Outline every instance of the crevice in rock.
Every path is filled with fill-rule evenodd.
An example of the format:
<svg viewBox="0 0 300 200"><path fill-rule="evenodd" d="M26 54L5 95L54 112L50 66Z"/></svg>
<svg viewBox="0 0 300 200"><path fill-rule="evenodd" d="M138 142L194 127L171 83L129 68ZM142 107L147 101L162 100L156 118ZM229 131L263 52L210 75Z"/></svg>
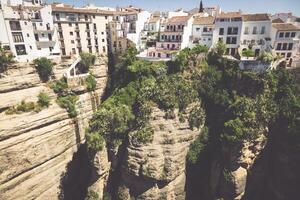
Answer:
<svg viewBox="0 0 300 200"><path fill-rule="evenodd" d="M82 144L79 148L77 152L73 155L73 159L68 163L67 168L65 173L61 174L60 187L59 199L62 200L84 200L87 194L87 189L89 185L89 182L91 174L91 166L88 157L87 149L86 144Z"/></svg>

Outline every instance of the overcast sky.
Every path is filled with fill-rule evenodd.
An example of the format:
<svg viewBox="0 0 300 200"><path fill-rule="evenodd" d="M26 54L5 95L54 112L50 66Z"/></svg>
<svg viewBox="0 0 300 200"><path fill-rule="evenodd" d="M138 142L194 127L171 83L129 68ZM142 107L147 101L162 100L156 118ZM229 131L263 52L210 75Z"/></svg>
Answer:
<svg viewBox="0 0 300 200"><path fill-rule="evenodd" d="M293 14L300 17L300 0L203 0L204 6L210 6L217 5L221 6L223 11L236 11L240 9L244 12L251 13L261 13L266 12L272 14L278 12L293 12ZM121 6L131 5L135 6L151 11L158 10L163 11L174 10L180 8L187 10L200 6L199 5L200 0L79 0L56 0L54 1L62 2L73 5L78 6L86 5L88 3L94 4L98 6L108 6L112 7ZM47 0L48 3L52 3L54 0Z"/></svg>

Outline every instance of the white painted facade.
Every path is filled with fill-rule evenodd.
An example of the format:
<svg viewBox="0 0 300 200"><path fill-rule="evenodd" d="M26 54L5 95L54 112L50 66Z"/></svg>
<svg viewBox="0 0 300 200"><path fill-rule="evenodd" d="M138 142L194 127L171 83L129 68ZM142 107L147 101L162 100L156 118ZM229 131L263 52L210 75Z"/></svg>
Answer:
<svg viewBox="0 0 300 200"><path fill-rule="evenodd" d="M240 42L240 52L245 49L251 48L255 53L257 56L260 52L265 51L271 51L270 35L271 27L271 20L261 21L244 21L243 19L242 28L242 32Z"/></svg>
<svg viewBox="0 0 300 200"><path fill-rule="evenodd" d="M224 40L222 41L226 44L227 50L227 54L234 55L238 54L238 49L240 45L241 32L242 26L242 19L240 14L234 13L225 13L227 14L217 16L216 18L214 31L213 32L213 45L217 43L220 40Z"/></svg>
<svg viewBox="0 0 300 200"><path fill-rule="evenodd" d="M278 29L275 24L273 24L270 35L271 37L271 42L273 49L273 50L277 55L282 57L288 60L296 56L298 51L299 45L300 29L296 27L294 29L286 30Z"/></svg>
<svg viewBox="0 0 300 200"><path fill-rule="evenodd" d="M33 6L22 6L30 3L26 1L23 5L17 6L4 5L2 8L2 12L5 23L5 27L7 32L10 50L15 57L15 60L22 62L30 61L40 57L57 57L60 53L59 48L57 40L57 35L53 25L53 22L51 14L51 6L43 6L39 5L41 1L37 1L37 3ZM13 1L9 3L16 5L20 3L19 1ZM1 36L1 41L5 40L5 36Z"/></svg>

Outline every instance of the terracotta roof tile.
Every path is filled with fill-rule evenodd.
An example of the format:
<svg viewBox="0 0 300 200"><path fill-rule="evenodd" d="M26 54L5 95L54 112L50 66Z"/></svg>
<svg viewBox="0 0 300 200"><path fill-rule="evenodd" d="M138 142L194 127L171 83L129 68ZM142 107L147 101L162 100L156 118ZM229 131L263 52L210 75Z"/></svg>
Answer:
<svg viewBox="0 0 300 200"><path fill-rule="evenodd" d="M242 15L243 22L244 21L270 21L270 18L268 14L264 13L260 14L246 14Z"/></svg>
<svg viewBox="0 0 300 200"><path fill-rule="evenodd" d="M272 20L272 23L284 23L284 21L279 18Z"/></svg>
<svg viewBox="0 0 300 200"><path fill-rule="evenodd" d="M188 21L188 19L192 16L177 16L167 19L167 23L184 23Z"/></svg>
<svg viewBox="0 0 300 200"><path fill-rule="evenodd" d="M215 18L210 16L208 17L195 17L194 20L193 24L202 25L209 25L214 24L214 22Z"/></svg>
<svg viewBox="0 0 300 200"><path fill-rule="evenodd" d="M274 28L280 31L300 31L300 28L299 28L294 25L290 23L276 23L272 25Z"/></svg>
<svg viewBox="0 0 300 200"><path fill-rule="evenodd" d="M218 18L235 18L242 17L241 12L229 12L225 13L224 12L220 13L217 17Z"/></svg>

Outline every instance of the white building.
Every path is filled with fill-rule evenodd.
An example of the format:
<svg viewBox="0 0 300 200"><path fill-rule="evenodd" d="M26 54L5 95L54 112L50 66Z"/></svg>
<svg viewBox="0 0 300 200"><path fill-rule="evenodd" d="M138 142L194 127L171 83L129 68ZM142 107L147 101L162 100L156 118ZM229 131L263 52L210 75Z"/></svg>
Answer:
<svg viewBox="0 0 300 200"><path fill-rule="evenodd" d="M95 8L78 8L67 5L61 4L52 4L53 13L52 11L53 16L54 24L58 32L60 47L62 56L78 56L78 54L82 52L86 52L100 54L107 54L107 30L108 22L112 20L112 16L114 11L102 10Z"/></svg>
<svg viewBox="0 0 300 200"><path fill-rule="evenodd" d="M191 36L189 38L189 46L192 47L198 44L206 46L210 48L212 46L213 38L213 33L215 18L211 16L205 17L195 16L194 18L193 16L192 32Z"/></svg>
<svg viewBox="0 0 300 200"><path fill-rule="evenodd" d="M292 62L297 53L298 49L299 41L300 28L299 28L294 25L290 23L274 23L273 25L272 23L271 34L270 32L271 38L272 46L276 54Z"/></svg>
<svg viewBox="0 0 300 200"><path fill-rule="evenodd" d="M15 60L22 62L26 61L30 61L39 57L45 57L58 56L60 53L58 44L56 31L53 25L53 22L51 14L51 6L47 5L45 6L41 5L41 0L35 1L11 1L4 3L2 0L1 9L2 19L0 20L1 30L6 31L8 39L8 43L6 38L5 33L1 33L1 43L6 46L6 49L8 49L8 45L10 50L13 54L15 56ZM4 19L4 25L2 24Z"/></svg>
<svg viewBox="0 0 300 200"><path fill-rule="evenodd" d="M245 14L241 16L243 21L242 26L242 31L240 43L240 52L246 49L251 49L254 51L256 56L258 56L261 51L271 51L270 45L271 45L270 41L271 21L271 20L268 14Z"/></svg>
<svg viewBox="0 0 300 200"><path fill-rule="evenodd" d="M229 12L227 13L220 13L220 14L216 16L215 24L215 28L213 32L213 44L215 44L219 41L221 40L226 44L227 50L227 54L233 55L234 56L238 54L238 49L240 45L241 32L242 26L242 16L240 12Z"/></svg>

